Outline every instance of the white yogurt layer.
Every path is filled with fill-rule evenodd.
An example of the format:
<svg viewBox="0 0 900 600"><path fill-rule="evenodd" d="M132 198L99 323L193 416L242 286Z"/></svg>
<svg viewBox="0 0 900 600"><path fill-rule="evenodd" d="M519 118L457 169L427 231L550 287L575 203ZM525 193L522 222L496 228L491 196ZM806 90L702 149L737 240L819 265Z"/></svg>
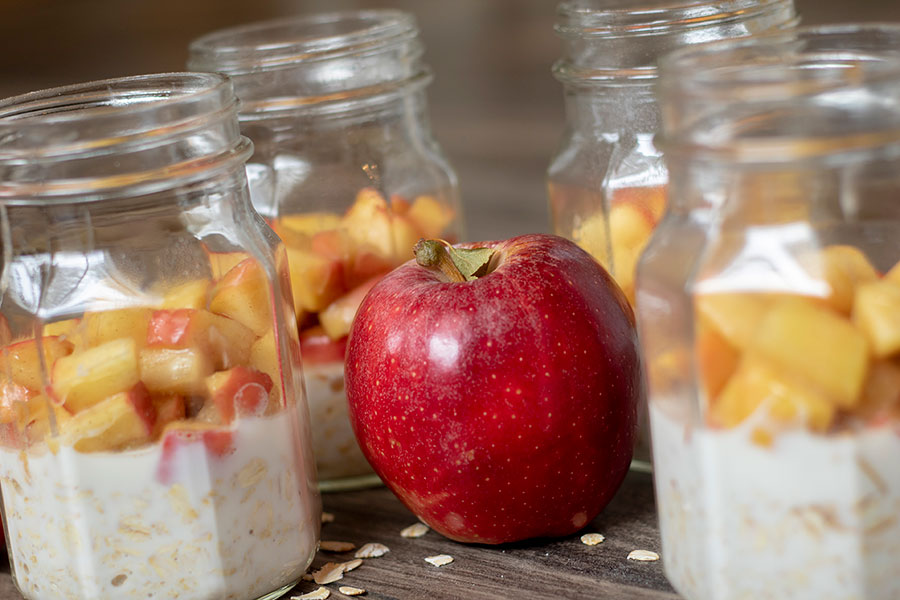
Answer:
<svg viewBox="0 0 900 600"><path fill-rule="evenodd" d="M692 429L651 403L650 414L654 456L654 471L666 574L677 591L689 600L716 600L777 598L781 600L884 600L900 598L900 433L887 425L850 434L824 436L798 430L776 434L773 446L767 449L750 441L750 432L743 428L727 430Z"/></svg>
<svg viewBox="0 0 900 600"><path fill-rule="evenodd" d="M320 481L324 482L373 474L373 470L359 448L349 420L348 407L344 385L344 365L342 361L326 363L316 363L305 365L303 370L307 392L314 452Z"/></svg>
<svg viewBox="0 0 900 600"><path fill-rule="evenodd" d="M307 473L296 441L296 417L289 410L270 417L239 419L235 424L231 453L218 457L200 440L182 441L164 457L163 443L121 453L80 453L64 446L54 455L44 447L38 452L0 451L0 479L16 580L26 599L93 599L130 598L244 600L257 598L299 579L312 560L317 548L320 503L313 476Z"/></svg>

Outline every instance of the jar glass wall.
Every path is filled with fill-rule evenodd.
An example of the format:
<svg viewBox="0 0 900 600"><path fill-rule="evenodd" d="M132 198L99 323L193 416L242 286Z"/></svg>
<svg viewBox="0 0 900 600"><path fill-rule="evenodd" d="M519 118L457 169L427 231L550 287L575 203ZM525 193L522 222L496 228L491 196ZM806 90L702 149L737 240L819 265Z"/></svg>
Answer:
<svg viewBox="0 0 900 600"><path fill-rule="evenodd" d="M296 313L304 361L304 374L312 415L314 446L323 489L354 487L378 482L357 444L349 422L343 383L343 364L346 339L357 306L369 288L387 272L412 257L412 247L420 237L458 240L461 233L456 177L431 136L426 113L425 87L432 77L421 59L422 49L414 19L404 12L385 10L325 14L255 24L208 34L191 44L190 69L224 72L233 78L241 103L241 130L255 142L255 152L248 167L254 204L284 241L287 248Z"/></svg>
<svg viewBox="0 0 900 600"><path fill-rule="evenodd" d="M243 167L252 145L239 132L231 82L212 74L166 74L104 81L32 93L0 102L0 239L4 240L0 281L0 482L3 520L14 581L26 598L42 600L154 595L186 599L275 597L301 578L317 550L320 508L308 426L299 368L299 345L286 286L286 251L251 206Z"/></svg>
<svg viewBox="0 0 900 600"><path fill-rule="evenodd" d="M897 465L900 382L900 267L900 204L900 27L889 26L844 27L761 36L679 51L661 62L660 90L663 113L663 145L671 175L669 211L643 255L638 275L637 310L649 381L655 479L666 573L675 588L690 600L774 597L789 599L888 598L898 597L900 469Z"/></svg>
<svg viewBox="0 0 900 600"><path fill-rule="evenodd" d="M692 0L645 2L639 6L619 0L573 0L559 4L556 32L563 39L564 55L553 67L554 75L564 84L566 127L559 148L547 171L551 225L554 233L575 241L605 266L633 304L635 273L638 260L665 210L668 173L661 152L652 141L659 128L660 115L655 93L658 57L674 49L713 40L742 37L775 28L791 28L798 22L792 0L730 0L718 2ZM650 455L645 410L642 410L635 466L647 467Z"/></svg>

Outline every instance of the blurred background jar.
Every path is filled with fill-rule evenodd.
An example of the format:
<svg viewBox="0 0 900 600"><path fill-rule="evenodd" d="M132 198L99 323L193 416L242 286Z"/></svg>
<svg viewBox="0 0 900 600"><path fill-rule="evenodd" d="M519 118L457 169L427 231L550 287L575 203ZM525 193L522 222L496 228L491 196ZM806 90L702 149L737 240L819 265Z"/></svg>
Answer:
<svg viewBox="0 0 900 600"><path fill-rule="evenodd" d="M345 489L379 482L358 446L348 420L343 378L344 349L352 318L367 290L388 271L413 257L412 247L420 237L459 241L461 224L456 176L430 134L424 89L433 77L422 61L423 48L413 16L396 10L375 10L321 14L254 24L211 33L191 43L189 66L194 70L223 72L233 78L241 105L240 120L243 133L252 139L256 149L248 167L254 204L286 244L313 426L313 441L322 489Z"/></svg>
<svg viewBox="0 0 900 600"><path fill-rule="evenodd" d="M575 241L608 269L633 304L636 263L665 211L668 176L661 152L652 140L659 128L660 114L655 94L658 58L668 51L684 46L720 39L741 37L775 28L792 28L798 21L792 0L727 0L723 2L687 0L634 3L621 0L573 0L559 4L556 31L563 40L564 56L554 64L553 74L564 85L566 126L561 143L546 172L552 232ZM634 465L647 468L650 455L644 410Z"/></svg>
<svg viewBox="0 0 900 600"><path fill-rule="evenodd" d="M253 145L240 135L232 84L217 74L154 75L96 82L32 93L0 102L0 238L4 242L0 278L0 486L3 498L3 518L13 578L26 599L50 599L156 595L172 599L258 598L285 591L303 575L317 549L321 511L307 417L299 361L299 345L288 295L285 249L250 204L244 167Z"/></svg>
<svg viewBox="0 0 900 600"><path fill-rule="evenodd" d="M689 600L775 597L789 599L900 598L900 521L896 520L900 497L900 305L900 113L900 27L875 25L806 29L682 50L662 60L660 86L663 115L663 146L670 172L669 209L643 256L638 275L637 310L649 381L655 481L666 573L675 588Z"/></svg>

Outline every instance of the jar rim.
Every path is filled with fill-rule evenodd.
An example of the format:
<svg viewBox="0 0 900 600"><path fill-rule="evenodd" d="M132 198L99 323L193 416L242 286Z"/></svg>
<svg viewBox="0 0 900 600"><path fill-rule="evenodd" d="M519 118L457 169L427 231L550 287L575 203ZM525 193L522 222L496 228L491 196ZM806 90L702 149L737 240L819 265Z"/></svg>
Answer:
<svg viewBox="0 0 900 600"><path fill-rule="evenodd" d="M414 17L409 13L392 9L328 12L255 22L210 32L190 43L188 67L193 70L210 71L234 75L284 68L303 62L325 60L353 52L358 52L365 47L396 43L396 38L415 38L418 32Z"/></svg>
<svg viewBox="0 0 900 600"><path fill-rule="evenodd" d="M791 0L660 0L654 5L643 4L638 8L627 0L567 0L558 5L557 12L558 18L569 22L558 22L554 27L556 34L565 39L590 38L608 38L663 35L685 30L718 27L732 21L749 19L770 12L782 10L793 5Z"/></svg>
<svg viewBox="0 0 900 600"><path fill-rule="evenodd" d="M667 154L691 154L712 159L758 164L855 155L883 148L892 153L900 151L900 24L861 23L813 26L720 41L680 49L661 59L659 89L663 111L663 126L657 142ZM815 128L803 122L816 117Z"/></svg>
<svg viewBox="0 0 900 600"><path fill-rule="evenodd" d="M7 203L37 202L54 199L78 202L150 193L209 177L212 172L231 167L249 156L253 145L240 135L237 121L238 101L229 78L213 73L173 72L115 78L40 90L0 100L0 201Z"/></svg>

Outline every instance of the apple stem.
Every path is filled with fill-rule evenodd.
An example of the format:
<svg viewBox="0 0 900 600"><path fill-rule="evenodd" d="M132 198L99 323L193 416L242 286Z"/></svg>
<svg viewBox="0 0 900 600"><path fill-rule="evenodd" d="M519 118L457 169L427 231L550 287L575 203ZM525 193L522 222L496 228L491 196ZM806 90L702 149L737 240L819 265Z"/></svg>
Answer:
<svg viewBox="0 0 900 600"><path fill-rule="evenodd" d="M414 252L417 264L421 266L442 274L452 282L465 282L466 278L455 264L450 255L446 247L446 243L438 240L430 240L420 239L414 247Z"/></svg>

